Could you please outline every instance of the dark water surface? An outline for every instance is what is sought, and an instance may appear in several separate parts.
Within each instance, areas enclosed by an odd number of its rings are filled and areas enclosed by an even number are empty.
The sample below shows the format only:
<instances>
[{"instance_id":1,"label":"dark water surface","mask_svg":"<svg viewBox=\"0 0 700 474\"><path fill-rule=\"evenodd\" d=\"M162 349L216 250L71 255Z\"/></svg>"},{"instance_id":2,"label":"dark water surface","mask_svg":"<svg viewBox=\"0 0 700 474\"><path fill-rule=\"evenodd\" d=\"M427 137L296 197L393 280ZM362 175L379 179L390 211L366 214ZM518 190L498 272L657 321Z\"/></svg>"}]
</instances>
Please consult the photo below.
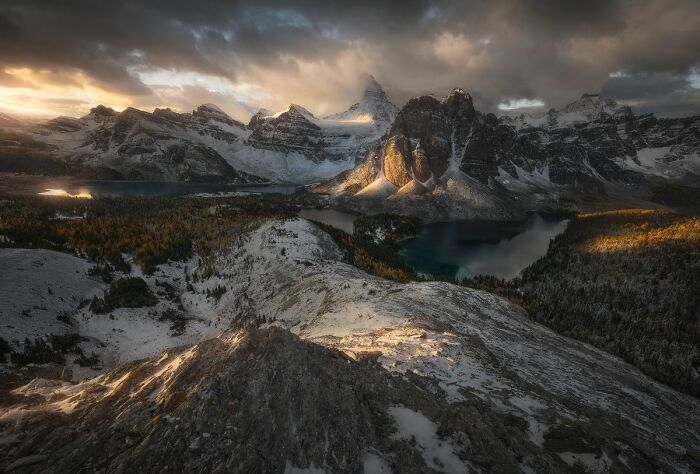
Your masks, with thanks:
<instances>
[{"instance_id":1,"label":"dark water surface","mask_svg":"<svg viewBox=\"0 0 700 474\"><path fill-rule=\"evenodd\" d=\"M418 237L403 242L403 259L421 273L450 275L461 278L484 274L507 278L516 277L519 272L542 256L546 254L550 240L565 230L568 220L535 214L521 222L464 221L443 222L427 225Z\"/></svg>"}]
</instances>

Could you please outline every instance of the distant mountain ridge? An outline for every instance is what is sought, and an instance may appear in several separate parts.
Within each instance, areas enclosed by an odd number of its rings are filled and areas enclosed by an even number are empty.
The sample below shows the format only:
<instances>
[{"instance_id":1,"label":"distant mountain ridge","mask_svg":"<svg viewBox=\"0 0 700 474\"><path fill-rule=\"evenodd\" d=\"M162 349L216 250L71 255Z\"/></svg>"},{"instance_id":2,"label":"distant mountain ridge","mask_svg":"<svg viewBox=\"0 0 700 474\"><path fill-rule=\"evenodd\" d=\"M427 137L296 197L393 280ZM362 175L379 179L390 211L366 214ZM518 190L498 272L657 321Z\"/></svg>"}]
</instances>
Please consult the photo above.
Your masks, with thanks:
<instances>
[{"instance_id":1,"label":"distant mountain ridge","mask_svg":"<svg viewBox=\"0 0 700 474\"><path fill-rule=\"evenodd\" d=\"M233 118L216 105L205 104L188 114L157 108L151 114L131 107L119 112L99 105L82 118L58 117L38 125L24 125L19 128L30 135L26 143L43 143L57 159L84 169L104 170L99 175L135 179L186 181L322 183L311 190L330 193L338 204L364 212L404 212L429 215L432 220L478 217L508 220L522 215L524 211L546 207L572 207L568 204L605 198L649 201L658 183L675 183L693 187L700 185L700 117L657 118L652 114L635 115L629 107L595 94L583 94L578 100L540 116L499 117L476 110L471 94L458 88L440 100L430 95L412 98L399 110L373 76L368 76L362 97L344 112L318 117L301 105L293 104L276 113L261 108L246 124Z\"/></svg>"},{"instance_id":2,"label":"distant mountain ridge","mask_svg":"<svg viewBox=\"0 0 700 474\"><path fill-rule=\"evenodd\" d=\"M108 170L125 179L184 181L213 181L237 183L283 182L304 183L325 180L354 165L357 159L363 156L369 147L391 127L396 107L389 101L381 86L372 78L360 101L345 112L345 117L318 118L302 106L291 104L287 109L276 114L262 109L245 124L231 117L215 104L203 104L191 113L180 113L167 109L156 109L151 113L132 108L117 112L100 104L82 118L59 117L26 129L34 140L41 141L54 149L56 157L71 164Z\"/></svg>"}]
</instances>

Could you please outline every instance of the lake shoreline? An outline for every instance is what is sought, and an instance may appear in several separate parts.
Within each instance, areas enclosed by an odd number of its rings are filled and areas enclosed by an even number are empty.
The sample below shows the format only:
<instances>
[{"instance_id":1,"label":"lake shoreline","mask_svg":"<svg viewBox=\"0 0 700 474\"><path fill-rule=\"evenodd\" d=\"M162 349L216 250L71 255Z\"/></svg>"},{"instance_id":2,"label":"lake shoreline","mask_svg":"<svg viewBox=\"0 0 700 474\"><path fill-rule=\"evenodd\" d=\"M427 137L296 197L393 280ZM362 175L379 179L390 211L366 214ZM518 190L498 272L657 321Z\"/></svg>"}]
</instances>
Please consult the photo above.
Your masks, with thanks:
<instances>
[{"instance_id":1,"label":"lake shoreline","mask_svg":"<svg viewBox=\"0 0 700 474\"><path fill-rule=\"evenodd\" d=\"M437 276L444 275L458 280L479 275L490 275L502 278L512 278L539 258L545 256L550 240L566 230L569 220L549 213L532 213L525 220L509 222L478 220L464 220L426 224L419 236L411 239L405 239L400 242L402 259L419 273Z\"/></svg>"}]
</instances>

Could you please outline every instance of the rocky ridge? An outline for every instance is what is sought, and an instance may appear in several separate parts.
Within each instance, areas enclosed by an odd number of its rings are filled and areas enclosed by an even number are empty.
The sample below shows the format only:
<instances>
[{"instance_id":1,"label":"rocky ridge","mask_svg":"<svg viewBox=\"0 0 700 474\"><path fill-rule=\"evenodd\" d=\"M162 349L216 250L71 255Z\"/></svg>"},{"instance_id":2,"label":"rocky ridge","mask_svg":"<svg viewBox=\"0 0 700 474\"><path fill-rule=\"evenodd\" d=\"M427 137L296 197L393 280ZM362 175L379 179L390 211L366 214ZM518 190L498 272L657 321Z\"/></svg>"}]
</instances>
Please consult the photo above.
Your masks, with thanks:
<instances>
[{"instance_id":1,"label":"rocky ridge","mask_svg":"<svg viewBox=\"0 0 700 474\"><path fill-rule=\"evenodd\" d=\"M362 99L346 113L334 118L318 118L301 106L292 104L285 110L275 114L262 109L246 124L236 121L214 104L204 104L191 113L178 113L168 109L156 109L151 113L130 107L120 113L101 105L82 118L59 117L29 129L33 137L54 147L56 156L71 163L111 170L126 179L189 181L217 181L237 183L257 183L266 181L304 183L326 179L352 166L389 127L396 109L379 85L372 79L373 83L363 95Z\"/></svg>"},{"instance_id":2,"label":"rocky ridge","mask_svg":"<svg viewBox=\"0 0 700 474\"><path fill-rule=\"evenodd\" d=\"M527 319L519 308L495 295L441 282L400 284L374 277L340 261L342 255L329 236L307 220L273 220L238 237L215 259L216 272L207 281L193 280L194 289L219 285L227 287L211 318L229 322L228 330L212 340L169 350L159 356L129 363L103 376L77 384L37 380L14 390L1 410L0 427L7 440L0 464L23 471L56 472L81 466L125 472L136 466L201 472L215 470L233 471L314 469L320 472L465 472L469 470L544 472L621 472L692 471L700 468L699 401L655 382L615 357L557 334Z\"/></svg>"}]
</instances>

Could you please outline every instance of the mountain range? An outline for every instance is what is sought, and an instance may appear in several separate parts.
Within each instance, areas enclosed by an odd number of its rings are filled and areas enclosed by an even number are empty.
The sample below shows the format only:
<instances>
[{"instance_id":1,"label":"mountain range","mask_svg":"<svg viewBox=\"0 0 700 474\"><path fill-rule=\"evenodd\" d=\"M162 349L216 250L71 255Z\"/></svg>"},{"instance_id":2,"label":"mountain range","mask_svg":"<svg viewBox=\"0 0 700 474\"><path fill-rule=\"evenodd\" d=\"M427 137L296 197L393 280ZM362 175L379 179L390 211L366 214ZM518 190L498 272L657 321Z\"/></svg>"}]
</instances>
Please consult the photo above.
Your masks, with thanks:
<instances>
[{"instance_id":1,"label":"mountain range","mask_svg":"<svg viewBox=\"0 0 700 474\"><path fill-rule=\"evenodd\" d=\"M60 117L22 129L34 140L49 145L55 158L74 165L106 170L116 179L180 181L210 181L239 183L280 182L307 183L327 179L354 165L356 159L363 156L370 145L387 132L396 113L396 109L374 78L369 76L366 90L361 100L344 113L332 117L318 118L301 106L294 104L276 114L261 108L246 124L232 118L214 104L203 104L191 113L178 113L168 109L156 109L151 113L132 108L119 112L101 105L91 109L90 113L80 118Z\"/></svg>"},{"instance_id":2,"label":"mountain range","mask_svg":"<svg viewBox=\"0 0 700 474\"><path fill-rule=\"evenodd\" d=\"M120 179L246 183L278 182L311 185L310 191L330 194L338 206L365 212L389 211L428 214L432 219L471 218L507 219L544 206L569 207L571 203L607 200L634 202L654 200L653 188L661 182L697 186L700 182L700 115L686 118L657 118L652 114L635 115L629 107L590 93L558 110L552 109L540 118L527 115L499 117L476 110L471 94L456 88L447 97L419 96L398 109L373 77L369 76L361 100L344 112L318 117L300 105L292 104L277 114L261 108L246 124L234 119L215 105L205 104L190 113L178 113L168 109L156 109L151 113L129 108L121 112L99 105L82 118L60 117L40 124L24 125L3 116L0 128L14 127L28 134L30 143L42 143L54 158L82 169L99 170L99 175Z\"/></svg>"},{"instance_id":3,"label":"mountain range","mask_svg":"<svg viewBox=\"0 0 700 474\"><path fill-rule=\"evenodd\" d=\"M524 115L516 117L498 117L475 109L471 95L460 89L455 89L443 99L427 96L413 98L399 112L387 137L377 142L359 164L315 189L333 194L343 204L366 211L379 210L399 212L419 208L421 213L439 219L466 217L501 218L518 214L525 210L604 196L614 199L651 199L651 190L656 183L668 182L697 185L700 174L700 117L673 119L658 119L651 114L637 116L628 107L592 94L585 94L578 100L559 110L552 109L540 119Z\"/></svg>"}]
</instances>

